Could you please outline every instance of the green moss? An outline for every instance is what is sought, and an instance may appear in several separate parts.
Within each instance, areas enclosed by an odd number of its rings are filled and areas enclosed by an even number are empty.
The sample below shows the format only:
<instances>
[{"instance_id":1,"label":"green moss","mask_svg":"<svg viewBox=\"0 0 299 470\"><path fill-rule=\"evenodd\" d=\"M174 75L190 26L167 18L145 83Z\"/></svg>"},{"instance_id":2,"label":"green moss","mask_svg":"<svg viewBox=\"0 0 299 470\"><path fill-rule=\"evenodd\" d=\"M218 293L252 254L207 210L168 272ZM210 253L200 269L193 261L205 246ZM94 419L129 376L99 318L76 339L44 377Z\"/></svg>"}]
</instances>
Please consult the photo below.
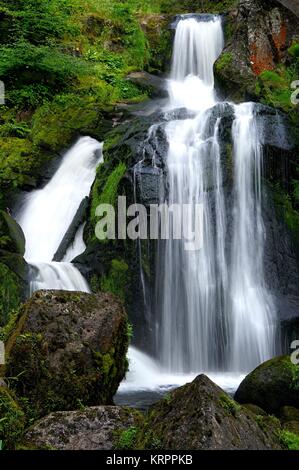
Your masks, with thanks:
<instances>
[{"instance_id":1,"label":"green moss","mask_svg":"<svg viewBox=\"0 0 299 470\"><path fill-rule=\"evenodd\" d=\"M12 315L14 310L19 306L21 301L22 289L19 278L4 264L0 263L0 326L4 326L9 320L11 314Z\"/></svg>"},{"instance_id":2,"label":"green moss","mask_svg":"<svg viewBox=\"0 0 299 470\"><path fill-rule=\"evenodd\" d=\"M294 43L288 50L288 54L293 57L298 59L299 57L299 45L298 43Z\"/></svg>"},{"instance_id":3,"label":"green moss","mask_svg":"<svg viewBox=\"0 0 299 470\"><path fill-rule=\"evenodd\" d=\"M129 322L128 321L127 334L127 335L129 343L130 343L134 335L133 330L133 325Z\"/></svg>"},{"instance_id":4,"label":"green moss","mask_svg":"<svg viewBox=\"0 0 299 470\"><path fill-rule=\"evenodd\" d=\"M20 440L22 436L24 429L24 425L25 421L23 412L16 401L14 395L10 392L6 388L0 387L0 442L2 441L3 448L8 449L14 449L16 445Z\"/></svg>"},{"instance_id":5,"label":"green moss","mask_svg":"<svg viewBox=\"0 0 299 470\"><path fill-rule=\"evenodd\" d=\"M232 63L233 57L232 53L228 52L224 53L222 53L222 54L216 63L215 68L216 66L216 71L219 73L223 72L222 71L230 69Z\"/></svg>"},{"instance_id":6,"label":"green moss","mask_svg":"<svg viewBox=\"0 0 299 470\"><path fill-rule=\"evenodd\" d=\"M285 220L287 226L292 233L298 249L299 249L299 211L295 210L290 196L284 192L278 184L276 184L271 186L273 196L277 211L279 216Z\"/></svg>"},{"instance_id":7,"label":"green moss","mask_svg":"<svg viewBox=\"0 0 299 470\"><path fill-rule=\"evenodd\" d=\"M91 223L94 229L96 225L96 211L97 207L101 204L109 204L115 207L118 194L119 184L125 173L127 168L125 163L120 162L109 175L106 180L106 169L102 164L98 167L96 179L92 189L91 218ZM95 234L93 234L93 238L95 238Z\"/></svg>"},{"instance_id":8,"label":"green moss","mask_svg":"<svg viewBox=\"0 0 299 470\"><path fill-rule=\"evenodd\" d=\"M288 431L284 430L280 432L280 438L282 443L287 449L292 450L299 450L299 437L298 435Z\"/></svg>"},{"instance_id":9,"label":"green moss","mask_svg":"<svg viewBox=\"0 0 299 470\"><path fill-rule=\"evenodd\" d=\"M32 172L38 163L37 153L32 144L29 140L10 137L0 137L0 183L2 188L13 189L17 189L26 185L34 183L32 176Z\"/></svg>"},{"instance_id":10,"label":"green moss","mask_svg":"<svg viewBox=\"0 0 299 470\"><path fill-rule=\"evenodd\" d=\"M238 412L241 408L241 406L232 399L230 398L225 394L224 394L219 397L220 405L230 414L235 417L236 417Z\"/></svg>"},{"instance_id":11,"label":"green moss","mask_svg":"<svg viewBox=\"0 0 299 470\"><path fill-rule=\"evenodd\" d=\"M119 325L115 338L111 338L111 346L109 350L105 344L102 350L90 350L88 344L84 344L86 350L73 354L71 358L60 358L63 363L63 370L56 370L49 358L49 340L40 332L31 332L26 329L28 325L27 321L33 299L23 306L11 334L6 342L6 359L5 376L11 388L16 393L24 411L28 425L40 417L48 414L53 411L72 410L82 406L88 406L111 403L111 398L116 391L120 381L126 372L126 353L128 345L127 330L127 321L124 315ZM61 293L58 301L64 303L66 295L69 302L81 302L80 309L90 311L96 307L96 296L88 296L77 300L78 294L74 293L71 300L68 293Z\"/></svg>"},{"instance_id":12,"label":"green moss","mask_svg":"<svg viewBox=\"0 0 299 470\"><path fill-rule=\"evenodd\" d=\"M275 71L264 71L259 76L255 91L257 95L264 104L279 108L287 112L295 108L291 100L291 96L293 92L291 88L291 83L296 79L297 75L296 69L294 66L286 67L280 64Z\"/></svg>"},{"instance_id":13,"label":"green moss","mask_svg":"<svg viewBox=\"0 0 299 470\"><path fill-rule=\"evenodd\" d=\"M280 434L280 430L281 426L279 421L278 418L272 415L267 415L265 414L261 415L257 414L259 415L254 416L254 418L257 423L262 430L267 433L268 431L272 432L276 430L276 433Z\"/></svg>"},{"instance_id":14,"label":"green moss","mask_svg":"<svg viewBox=\"0 0 299 470\"><path fill-rule=\"evenodd\" d=\"M101 280L100 288L104 292L109 292L114 294L120 298L125 303L125 298L126 286L128 282L128 265L123 260L113 259L111 263L111 267L110 271L107 276L104 276Z\"/></svg>"},{"instance_id":15,"label":"green moss","mask_svg":"<svg viewBox=\"0 0 299 470\"><path fill-rule=\"evenodd\" d=\"M78 136L79 131L83 133L96 127L101 119L98 106L96 101L96 97L81 97L73 94L61 95L56 97L53 102L46 104L37 111L33 118L32 138L35 145L48 148L53 151L57 151L66 147L77 134Z\"/></svg>"}]
</instances>

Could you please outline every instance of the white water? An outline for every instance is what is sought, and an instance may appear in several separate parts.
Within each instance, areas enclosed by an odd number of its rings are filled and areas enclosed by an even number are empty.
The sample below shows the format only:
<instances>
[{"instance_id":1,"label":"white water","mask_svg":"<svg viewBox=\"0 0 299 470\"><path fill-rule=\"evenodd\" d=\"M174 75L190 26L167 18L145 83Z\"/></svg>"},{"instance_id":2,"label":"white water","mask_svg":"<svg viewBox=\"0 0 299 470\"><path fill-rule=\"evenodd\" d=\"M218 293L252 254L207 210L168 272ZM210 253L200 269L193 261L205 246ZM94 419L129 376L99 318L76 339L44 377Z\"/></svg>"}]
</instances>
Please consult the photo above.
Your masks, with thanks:
<instances>
[{"instance_id":1,"label":"white water","mask_svg":"<svg viewBox=\"0 0 299 470\"><path fill-rule=\"evenodd\" d=\"M126 395L136 391L141 391L145 392L156 391L160 393L166 393L167 391L193 381L198 373L185 374L171 373L162 370L160 365L152 358L151 358L134 347L130 347L128 356L129 362L129 371L125 380L121 384L118 391L119 395ZM202 371L214 382L228 393L234 393L244 378L244 374L232 373L212 373L209 371Z\"/></svg>"},{"instance_id":2,"label":"white water","mask_svg":"<svg viewBox=\"0 0 299 470\"><path fill-rule=\"evenodd\" d=\"M89 292L88 284L75 266L68 262L58 263L51 262L55 253L74 218L82 200L89 195L91 186L95 178L97 165L102 161L102 144L89 137L83 137L65 154L59 167L47 185L42 189L31 192L26 198L17 215L17 219L24 232L26 240L26 247L25 258L32 267L31 293L39 289L53 289L76 290ZM69 261L79 254L84 250L84 243L82 238L83 228L78 232L73 246L69 248L64 261Z\"/></svg>"},{"instance_id":3,"label":"white water","mask_svg":"<svg viewBox=\"0 0 299 470\"><path fill-rule=\"evenodd\" d=\"M262 214L262 189L261 185L262 151L254 117L254 105L249 102L235 107L236 117L233 126L234 159L235 200L234 217L234 229L231 266L231 303L229 307L231 311L231 326L232 332L230 365L235 370L242 370L244 366L248 369L253 367L274 355L275 322L276 318L274 302L265 285L263 261L266 234Z\"/></svg>"},{"instance_id":4,"label":"white water","mask_svg":"<svg viewBox=\"0 0 299 470\"><path fill-rule=\"evenodd\" d=\"M196 117L182 121L171 121L166 128L169 143L168 162L169 203L202 203L204 208L203 239L203 248L196 252L186 252L183 245L184 241L172 240L160 243L157 273L163 273L158 281L157 330L155 358L151 358L131 347L130 355L130 371L119 391L124 393L139 389L152 390L183 384L203 372L226 390L235 390L246 373L275 354L275 327L276 315L275 306L265 284L263 265L263 249L266 235L263 224L261 175L262 169L262 152L254 116L254 105L249 103L235 106L235 120L233 126L233 148L234 182L233 200L228 200L223 187L223 170L220 153L219 132L221 118L217 119L211 134L209 122L212 115L212 108L217 102L214 86L213 65L223 47L223 37L221 19L216 17L209 21L200 22L193 19L183 19L177 26L174 48L172 73L169 82L169 101L166 110L184 107L196 113ZM233 228L229 233L227 225L228 215L233 221ZM192 219L188 221L192 227L194 223Z\"/></svg>"},{"instance_id":5,"label":"white water","mask_svg":"<svg viewBox=\"0 0 299 470\"><path fill-rule=\"evenodd\" d=\"M70 262L85 251L86 247L83 236L86 223L83 223L79 228L77 232L74 240L72 244L72 245L69 246L63 259L63 262Z\"/></svg>"}]
</instances>

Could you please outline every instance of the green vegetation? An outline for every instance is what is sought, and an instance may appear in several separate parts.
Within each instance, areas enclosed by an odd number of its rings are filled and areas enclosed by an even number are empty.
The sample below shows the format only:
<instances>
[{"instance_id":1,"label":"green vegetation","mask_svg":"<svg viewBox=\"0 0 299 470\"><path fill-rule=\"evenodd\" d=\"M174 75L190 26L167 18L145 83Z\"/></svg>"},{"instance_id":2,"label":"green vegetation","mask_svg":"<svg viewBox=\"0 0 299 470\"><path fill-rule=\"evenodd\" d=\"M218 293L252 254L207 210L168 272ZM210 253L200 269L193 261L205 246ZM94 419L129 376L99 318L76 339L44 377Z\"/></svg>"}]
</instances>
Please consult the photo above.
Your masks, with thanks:
<instances>
[{"instance_id":1,"label":"green vegetation","mask_svg":"<svg viewBox=\"0 0 299 470\"><path fill-rule=\"evenodd\" d=\"M220 72L224 70L225 69L229 69L232 63L233 57L232 53L228 52L224 53L223 52L219 59L216 63L216 68L217 72Z\"/></svg>"},{"instance_id":2,"label":"green vegetation","mask_svg":"<svg viewBox=\"0 0 299 470\"><path fill-rule=\"evenodd\" d=\"M294 206L298 204L297 198L298 186L297 180L294 184L293 199L292 194L288 194L282 189L278 183L271 185L272 190L277 211L279 216L281 216L285 221L287 226L294 236L295 241L298 249L299 249L299 213Z\"/></svg>"},{"instance_id":3,"label":"green vegetation","mask_svg":"<svg viewBox=\"0 0 299 470\"><path fill-rule=\"evenodd\" d=\"M138 433L138 429L134 425L126 430L122 431L119 435L114 445L114 448L118 450L125 450L134 449L135 444L136 442L136 438Z\"/></svg>"},{"instance_id":4,"label":"green vegetation","mask_svg":"<svg viewBox=\"0 0 299 470\"><path fill-rule=\"evenodd\" d=\"M226 0L218 2L187 0L74 0L0 0L0 78L6 85L6 105L0 106L0 184L5 190L5 195L0 202L0 208L8 204L10 193L18 189L33 187L38 183L46 166L54 155L68 146L77 135L87 133L102 140L106 131L103 126L103 112L120 102L134 102L146 99L146 91L126 80L127 73L134 70L163 71L170 61L172 33L167 28L170 17L177 13L196 11L223 12L232 7L236 1Z\"/></svg>"},{"instance_id":5,"label":"green vegetation","mask_svg":"<svg viewBox=\"0 0 299 470\"><path fill-rule=\"evenodd\" d=\"M286 64L278 64L274 70L265 70L259 75L257 84L256 85L256 93L263 103L282 109L283 111L290 112L294 111L295 105L292 104L291 97L293 91L291 87L292 82L298 79L299 73L299 44L295 43L288 49L288 60Z\"/></svg>"},{"instance_id":6,"label":"green vegetation","mask_svg":"<svg viewBox=\"0 0 299 470\"><path fill-rule=\"evenodd\" d=\"M284 430L280 432L280 439L283 445L290 450L299 450L299 437L298 435L288 431Z\"/></svg>"},{"instance_id":7,"label":"green vegetation","mask_svg":"<svg viewBox=\"0 0 299 470\"><path fill-rule=\"evenodd\" d=\"M95 183L92 190L91 220L91 225L95 228L97 220L96 215L96 211L97 207L101 204L109 204L115 207L119 188L119 184L125 173L127 168L125 163L119 163L109 175L107 178L105 169L101 165L98 167L97 176Z\"/></svg>"},{"instance_id":8,"label":"green vegetation","mask_svg":"<svg viewBox=\"0 0 299 470\"><path fill-rule=\"evenodd\" d=\"M15 309L19 306L21 298L21 289L19 280L14 272L11 271L7 266L0 262L0 327L5 325L9 320L10 316Z\"/></svg>"},{"instance_id":9,"label":"green vegetation","mask_svg":"<svg viewBox=\"0 0 299 470\"><path fill-rule=\"evenodd\" d=\"M2 445L2 449L14 449L16 445L21 438L24 430L24 425L25 421L23 412L17 403L13 394L6 389L7 388L0 387L0 441Z\"/></svg>"},{"instance_id":10,"label":"green vegetation","mask_svg":"<svg viewBox=\"0 0 299 470\"><path fill-rule=\"evenodd\" d=\"M104 276L101 280L101 290L104 292L109 292L114 294L119 297L124 304L125 300L126 285L128 281L128 265L122 260L113 259L111 263L111 267L110 271L107 276Z\"/></svg>"},{"instance_id":11,"label":"green vegetation","mask_svg":"<svg viewBox=\"0 0 299 470\"><path fill-rule=\"evenodd\" d=\"M236 402L225 394L224 394L219 397L220 405L230 414L235 417L236 417L238 412L241 408L241 406Z\"/></svg>"}]
</instances>

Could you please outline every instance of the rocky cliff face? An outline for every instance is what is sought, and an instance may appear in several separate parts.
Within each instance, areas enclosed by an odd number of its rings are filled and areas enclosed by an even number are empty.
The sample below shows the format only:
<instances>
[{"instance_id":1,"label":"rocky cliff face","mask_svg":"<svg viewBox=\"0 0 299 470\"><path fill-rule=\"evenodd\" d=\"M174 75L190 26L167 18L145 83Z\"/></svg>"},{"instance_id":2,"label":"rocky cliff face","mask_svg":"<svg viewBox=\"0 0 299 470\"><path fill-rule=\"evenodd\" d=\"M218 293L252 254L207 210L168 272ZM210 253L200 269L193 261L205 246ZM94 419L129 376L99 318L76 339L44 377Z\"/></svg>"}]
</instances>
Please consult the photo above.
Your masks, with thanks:
<instances>
[{"instance_id":1,"label":"rocky cliff face","mask_svg":"<svg viewBox=\"0 0 299 470\"><path fill-rule=\"evenodd\" d=\"M274 70L278 64L285 63L288 56L287 52L293 41L298 39L299 33L298 19L293 12L283 7L277 1L253 0L240 0L238 8L229 13L227 20L230 25L229 30L230 36L222 55L218 60L215 67L216 75L226 95L241 101L256 96L255 84L257 76L264 71Z\"/></svg>"}]
</instances>

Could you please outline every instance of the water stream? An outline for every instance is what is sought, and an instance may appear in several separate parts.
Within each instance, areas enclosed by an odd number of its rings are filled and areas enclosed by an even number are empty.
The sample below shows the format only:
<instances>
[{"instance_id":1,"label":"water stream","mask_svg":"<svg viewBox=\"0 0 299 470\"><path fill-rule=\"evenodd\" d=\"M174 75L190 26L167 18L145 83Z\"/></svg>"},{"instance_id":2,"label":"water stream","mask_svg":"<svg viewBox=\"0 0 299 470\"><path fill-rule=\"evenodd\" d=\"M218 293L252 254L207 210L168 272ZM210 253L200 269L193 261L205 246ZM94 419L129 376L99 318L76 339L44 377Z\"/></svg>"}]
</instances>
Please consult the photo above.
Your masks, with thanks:
<instances>
[{"instance_id":1,"label":"water stream","mask_svg":"<svg viewBox=\"0 0 299 470\"><path fill-rule=\"evenodd\" d=\"M95 178L97 165L102 161L102 144L89 137L82 137L64 156L56 172L44 188L33 191L27 195L17 214L17 219L24 232L26 240L26 247L25 258L31 267L30 289L32 294L35 290L44 289L57 289L89 292L89 285L75 266L69 262L84 251L83 232L83 226L79 229L73 244L69 249L62 263L52 262L54 255L74 218L82 200L89 195L91 186Z\"/></svg>"},{"instance_id":2,"label":"water stream","mask_svg":"<svg viewBox=\"0 0 299 470\"><path fill-rule=\"evenodd\" d=\"M157 325L155 357L149 358L133 348L130 352L131 367L126 381L121 385L119 399L129 404L135 390L146 389L158 392L190 380L199 373L204 372L229 391L235 389L246 373L275 354L275 337L276 315L275 304L265 282L263 264L264 245L266 236L262 213L262 148L255 118L255 108L253 102L233 106L235 116L232 129L233 189L229 200L223 186L224 169L220 153L219 127L222 117L217 118L212 133L210 128L214 105L223 106L217 98L214 86L213 66L223 47L224 43L221 17L183 18L177 24L174 46L172 70L168 84L170 98L165 111L183 107L197 114L189 119L172 121L167 124L166 130L169 146L167 161L169 195L167 202L194 205L200 202L203 206L203 248L197 251L187 251L184 247L184 240L161 241L157 271L158 281L156 317ZM187 223L194 228L195 220L191 215ZM233 222L229 233L227 225L228 219Z\"/></svg>"}]
</instances>

